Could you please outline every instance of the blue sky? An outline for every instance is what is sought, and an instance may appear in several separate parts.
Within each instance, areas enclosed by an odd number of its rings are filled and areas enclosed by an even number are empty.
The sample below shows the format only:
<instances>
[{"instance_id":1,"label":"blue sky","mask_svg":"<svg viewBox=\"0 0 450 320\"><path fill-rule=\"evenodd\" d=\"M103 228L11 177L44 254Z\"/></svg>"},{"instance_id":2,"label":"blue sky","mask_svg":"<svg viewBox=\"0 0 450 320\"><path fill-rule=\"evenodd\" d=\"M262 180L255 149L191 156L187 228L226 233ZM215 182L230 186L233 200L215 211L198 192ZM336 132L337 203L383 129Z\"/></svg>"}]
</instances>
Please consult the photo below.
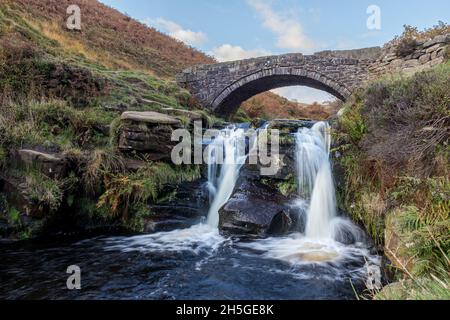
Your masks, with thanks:
<instances>
[{"instance_id":1,"label":"blue sky","mask_svg":"<svg viewBox=\"0 0 450 320\"><path fill-rule=\"evenodd\" d=\"M340 0L172 0L102 0L100 1L186 43L216 57L222 61L265 55L293 52L311 53L329 49L347 49L380 46L402 32L404 24L416 26L420 29L432 26L440 20L448 23L450 19L450 0ZM292 87L277 91L286 97L306 102L321 101L331 98L326 94L316 90ZM373 12L367 14L367 8L375 4L380 10L380 29L368 30L367 21Z\"/></svg>"}]
</instances>

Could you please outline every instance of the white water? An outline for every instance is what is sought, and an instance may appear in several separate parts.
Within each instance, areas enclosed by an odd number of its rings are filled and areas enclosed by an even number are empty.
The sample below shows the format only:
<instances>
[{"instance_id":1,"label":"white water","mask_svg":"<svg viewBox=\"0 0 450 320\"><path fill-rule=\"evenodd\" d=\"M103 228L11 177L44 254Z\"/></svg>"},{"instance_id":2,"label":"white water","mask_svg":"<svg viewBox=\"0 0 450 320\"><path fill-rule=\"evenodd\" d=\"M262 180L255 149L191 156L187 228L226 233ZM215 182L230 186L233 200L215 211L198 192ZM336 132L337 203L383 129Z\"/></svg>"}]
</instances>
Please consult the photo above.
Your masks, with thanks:
<instances>
[{"instance_id":1,"label":"white water","mask_svg":"<svg viewBox=\"0 0 450 320\"><path fill-rule=\"evenodd\" d=\"M335 192L329 156L331 140L329 126L326 122L319 122L310 129L306 128L300 129L296 136L298 181L300 196L306 199L310 198L310 204L307 213L307 219L305 235L309 238L324 239L333 238L332 220L336 217L336 205Z\"/></svg>"},{"instance_id":2,"label":"white water","mask_svg":"<svg viewBox=\"0 0 450 320\"><path fill-rule=\"evenodd\" d=\"M245 150L245 141L244 137L245 131L242 129L230 128L223 131L224 135L217 137L210 146L209 151L208 178L208 188L213 197L210 196L210 207L207 220L207 224L213 228L218 228L219 224L219 209L224 206L231 196L239 176L239 172L247 157ZM216 157L224 156L223 164L220 164L221 160Z\"/></svg>"},{"instance_id":3,"label":"white water","mask_svg":"<svg viewBox=\"0 0 450 320\"><path fill-rule=\"evenodd\" d=\"M335 191L330 159L331 135L328 123L318 122L311 129L301 128L296 135L296 155L299 199L292 205L300 212L306 212L306 224L304 233L299 232L280 238L268 238L241 245L264 252L264 257L285 261L293 265L332 263L336 265L340 262L358 261L365 260L373 264L379 264L378 256L371 256L364 241L364 233L349 220L338 216L337 209ZM364 268L359 270L364 273Z\"/></svg>"}]
</instances>

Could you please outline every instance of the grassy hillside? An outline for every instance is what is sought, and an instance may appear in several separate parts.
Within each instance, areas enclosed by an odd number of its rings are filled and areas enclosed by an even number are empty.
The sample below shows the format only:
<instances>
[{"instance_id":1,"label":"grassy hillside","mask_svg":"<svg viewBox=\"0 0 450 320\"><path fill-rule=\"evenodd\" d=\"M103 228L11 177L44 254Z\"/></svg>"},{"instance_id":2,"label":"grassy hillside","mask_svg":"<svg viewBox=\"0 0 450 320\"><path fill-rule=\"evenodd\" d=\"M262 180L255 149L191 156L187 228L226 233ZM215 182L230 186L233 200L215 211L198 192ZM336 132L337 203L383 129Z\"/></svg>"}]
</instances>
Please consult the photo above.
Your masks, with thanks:
<instances>
[{"instance_id":1,"label":"grassy hillside","mask_svg":"<svg viewBox=\"0 0 450 320\"><path fill-rule=\"evenodd\" d=\"M400 272L398 278L401 282L391 286L378 295L378 299L449 299L450 273L450 130L450 61L429 71L419 73L411 77L405 77L400 75L384 78L355 94L345 105L346 110L339 122L336 138L341 144L339 149L342 154L340 161L346 176L345 183L340 191L341 205L353 218L364 226Z\"/></svg>"},{"instance_id":2,"label":"grassy hillside","mask_svg":"<svg viewBox=\"0 0 450 320\"><path fill-rule=\"evenodd\" d=\"M267 93L260 94L251 98L244 103L241 108L250 118L277 119L275 118L294 119L303 119L326 120L336 114L341 104L337 101L323 105L316 103L310 105L291 101L285 98L270 92L265 92Z\"/></svg>"},{"instance_id":3,"label":"grassy hillside","mask_svg":"<svg viewBox=\"0 0 450 320\"><path fill-rule=\"evenodd\" d=\"M147 71L163 77L171 77L184 68L194 65L215 62L212 58L207 57L202 53L158 32L154 29L148 27L125 15L96 1L86 0L69 1L65 0L17 0L7 1L11 11L22 16L31 26L50 39L58 42L67 51L77 55L83 55L90 60L112 68L129 69ZM82 19L82 32L72 32L65 29L66 10L68 6L76 3L81 9Z\"/></svg>"},{"instance_id":4,"label":"grassy hillside","mask_svg":"<svg viewBox=\"0 0 450 320\"><path fill-rule=\"evenodd\" d=\"M170 77L184 68L195 64L214 62L211 58L131 19L95 1L76 1L82 7L82 32L67 31L65 27L65 11L69 2L52 0L42 1L11 1L7 0L0 3L0 58L0 97L2 101L9 99L60 98L72 103L75 107L101 106L107 109L148 106L157 108L160 103L172 106L182 105L187 106L188 94L176 86Z\"/></svg>"},{"instance_id":5,"label":"grassy hillside","mask_svg":"<svg viewBox=\"0 0 450 320\"><path fill-rule=\"evenodd\" d=\"M85 225L94 221L118 223L137 230L143 227L141 217L152 214L145 210L147 201L155 200L164 184L170 182L177 183L199 177L197 168L177 168L140 157L142 169L131 171L126 168L126 159L117 149L117 134L120 123L119 118L124 110L149 111L160 111L164 108L195 109L197 105L186 91L178 87L171 77L180 70L193 64L212 62L210 58L121 14L94 1L75 2L85 9L82 32L68 32L63 26L68 1L0 1L0 150L0 214L1 236L27 238L43 231L43 227L56 220ZM48 176L32 166L17 165L17 152L22 149L29 149L65 159L68 172L60 176ZM36 217L21 208L25 204L40 214Z\"/></svg>"}]
</instances>

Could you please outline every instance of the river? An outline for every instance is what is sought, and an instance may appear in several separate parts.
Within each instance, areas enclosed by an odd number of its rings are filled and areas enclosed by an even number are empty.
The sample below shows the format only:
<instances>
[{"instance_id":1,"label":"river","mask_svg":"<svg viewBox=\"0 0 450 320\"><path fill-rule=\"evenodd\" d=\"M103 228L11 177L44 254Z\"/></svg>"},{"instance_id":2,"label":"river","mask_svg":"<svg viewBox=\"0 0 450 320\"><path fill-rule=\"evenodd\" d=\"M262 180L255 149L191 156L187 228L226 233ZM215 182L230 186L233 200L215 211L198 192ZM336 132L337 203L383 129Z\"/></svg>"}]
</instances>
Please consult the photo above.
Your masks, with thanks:
<instances>
[{"instance_id":1,"label":"river","mask_svg":"<svg viewBox=\"0 0 450 320\"><path fill-rule=\"evenodd\" d=\"M329 159L330 139L326 123L319 123L311 129L302 128L297 135L297 147L299 190L298 207L308 207L302 213L306 223L305 229L279 237L264 237L248 239L222 235L218 229L218 210L231 196L244 159L237 151L237 140L243 133L243 129L229 128L225 139L213 148L210 155L214 156L219 146L225 150L225 165L209 164L208 187L212 196L209 211L203 222L187 228L153 234L105 236L88 239L69 240L54 242L24 242L9 244L0 244L0 299L188 299L201 300L218 299L299 300L322 299L354 299L365 289L368 265L380 266L380 258L370 252L370 245L360 230L348 220L337 215L333 182ZM67 290L67 267L75 265L81 268L81 290Z\"/></svg>"}]
</instances>

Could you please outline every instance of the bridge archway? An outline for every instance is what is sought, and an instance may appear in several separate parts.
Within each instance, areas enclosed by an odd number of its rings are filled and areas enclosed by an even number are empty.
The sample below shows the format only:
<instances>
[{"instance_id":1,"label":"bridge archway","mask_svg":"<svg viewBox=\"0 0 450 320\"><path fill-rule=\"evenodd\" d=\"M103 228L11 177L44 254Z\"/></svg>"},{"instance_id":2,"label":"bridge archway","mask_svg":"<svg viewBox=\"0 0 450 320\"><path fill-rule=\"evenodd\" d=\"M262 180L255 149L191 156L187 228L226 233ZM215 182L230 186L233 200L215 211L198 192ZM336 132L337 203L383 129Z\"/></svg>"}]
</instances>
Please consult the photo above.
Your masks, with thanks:
<instances>
[{"instance_id":1,"label":"bridge archway","mask_svg":"<svg viewBox=\"0 0 450 320\"><path fill-rule=\"evenodd\" d=\"M292 86L304 86L324 91L329 93L344 102L351 93L345 86L319 73L295 68L277 68L263 70L245 77L235 82L221 91L212 102L211 106L213 111L218 114L225 116L233 115L239 108L244 101L260 93L283 87Z\"/></svg>"}]
</instances>

